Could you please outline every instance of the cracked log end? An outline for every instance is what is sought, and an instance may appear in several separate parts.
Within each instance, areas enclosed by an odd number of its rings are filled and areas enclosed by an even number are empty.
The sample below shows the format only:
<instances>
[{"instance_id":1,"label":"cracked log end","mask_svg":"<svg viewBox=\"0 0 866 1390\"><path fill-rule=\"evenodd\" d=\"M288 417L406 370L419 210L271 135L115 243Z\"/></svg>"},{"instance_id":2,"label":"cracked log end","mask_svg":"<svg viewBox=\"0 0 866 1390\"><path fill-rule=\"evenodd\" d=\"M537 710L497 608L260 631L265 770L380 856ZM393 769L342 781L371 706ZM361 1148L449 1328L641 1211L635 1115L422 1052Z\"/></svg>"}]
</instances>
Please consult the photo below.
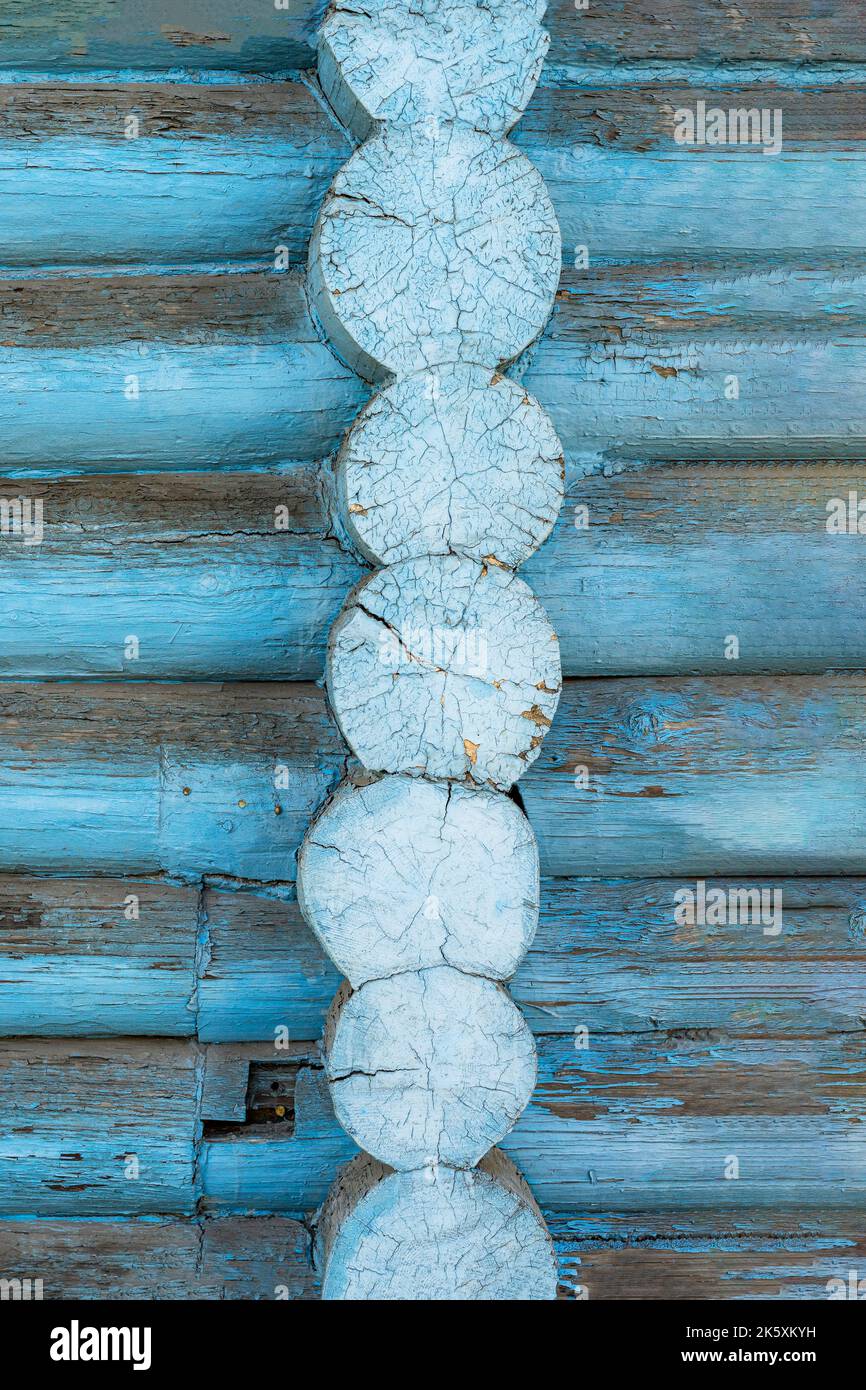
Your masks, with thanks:
<instances>
[{"instance_id":1,"label":"cracked log end","mask_svg":"<svg viewBox=\"0 0 866 1390\"><path fill-rule=\"evenodd\" d=\"M317 1235L317 1252L323 1273L323 1297L328 1300L550 1300L555 1298L557 1274L554 1250L539 1210L525 1182L505 1156L494 1149L472 1172L444 1168L397 1174L362 1153L345 1168L333 1186L322 1211Z\"/></svg>"},{"instance_id":2,"label":"cracked log end","mask_svg":"<svg viewBox=\"0 0 866 1390\"><path fill-rule=\"evenodd\" d=\"M536 1076L535 1044L522 1014L503 988L492 981L440 966L369 982L351 994L346 987L338 993L326 1024L325 1050L327 1074L337 1119L362 1149L399 1171L413 1170L442 1163L458 1168L471 1167L508 1132L530 1099Z\"/></svg>"},{"instance_id":3,"label":"cracked log end","mask_svg":"<svg viewBox=\"0 0 866 1390\"><path fill-rule=\"evenodd\" d=\"M408 560L372 575L352 591L330 634L326 675L331 704L344 736L359 760L371 771L406 772L442 779L462 779L507 790L535 758L555 712L561 686L559 647L546 615L527 585L510 571L453 557Z\"/></svg>"},{"instance_id":4,"label":"cracked log end","mask_svg":"<svg viewBox=\"0 0 866 1390\"><path fill-rule=\"evenodd\" d=\"M426 121L459 121L480 131L502 135L521 117L538 80L550 39L541 25L547 0L365 0L363 7L335 0L320 29L318 68L321 85L338 115L360 140L366 139L377 121L404 126Z\"/></svg>"},{"instance_id":5,"label":"cracked log end","mask_svg":"<svg viewBox=\"0 0 866 1390\"><path fill-rule=\"evenodd\" d=\"M487 369L467 365L437 369L395 381L372 400L353 425L338 460L338 483L342 512L354 543L373 563L385 565L421 555L455 553L515 568L539 547L551 531L563 499L563 449L546 411L520 385Z\"/></svg>"},{"instance_id":6,"label":"cracked log end","mask_svg":"<svg viewBox=\"0 0 866 1390\"><path fill-rule=\"evenodd\" d=\"M505 979L513 973L532 941L538 918L539 870L536 840L525 816L511 800L499 794L394 775L362 788L343 787L309 829L299 854L298 897L303 915L332 959L354 987L395 973L446 964L474 975Z\"/></svg>"},{"instance_id":7,"label":"cracked log end","mask_svg":"<svg viewBox=\"0 0 866 1390\"><path fill-rule=\"evenodd\" d=\"M463 361L493 367L511 361L541 332L552 307L560 275L561 242L556 217L543 180L525 156L507 142L453 125L433 134L419 128L387 129L356 152L337 174L321 210L310 245L309 298L333 347L357 373L374 382L444 363Z\"/></svg>"}]
</instances>

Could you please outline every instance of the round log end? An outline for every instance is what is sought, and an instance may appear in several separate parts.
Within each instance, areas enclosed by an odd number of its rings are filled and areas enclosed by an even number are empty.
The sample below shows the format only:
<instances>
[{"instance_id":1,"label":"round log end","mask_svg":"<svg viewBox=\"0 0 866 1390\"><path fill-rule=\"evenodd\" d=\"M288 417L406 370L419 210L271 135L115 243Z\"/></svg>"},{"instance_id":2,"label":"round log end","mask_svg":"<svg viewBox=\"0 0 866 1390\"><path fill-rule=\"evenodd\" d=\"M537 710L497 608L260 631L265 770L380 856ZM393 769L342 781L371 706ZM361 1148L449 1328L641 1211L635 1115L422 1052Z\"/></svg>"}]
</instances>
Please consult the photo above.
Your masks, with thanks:
<instances>
[{"instance_id":1,"label":"round log end","mask_svg":"<svg viewBox=\"0 0 866 1390\"><path fill-rule=\"evenodd\" d=\"M433 370L396 381L371 400L351 430L339 457L338 480L344 518L356 546L374 563L385 565L427 554L458 554L515 568L548 537L562 503L564 470L562 447L547 413L520 385L487 369L466 365Z\"/></svg>"},{"instance_id":2,"label":"round log end","mask_svg":"<svg viewBox=\"0 0 866 1390\"><path fill-rule=\"evenodd\" d=\"M440 1168L397 1174L363 1153L350 1163L334 1185L321 1213L317 1243L323 1276L323 1297L328 1300L469 1300L550 1300L556 1297L557 1270L553 1246L540 1213L523 1179L504 1155L494 1150L472 1172Z\"/></svg>"},{"instance_id":3,"label":"round log end","mask_svg":"<svg viewBox=\"0 0 866 1390\"><path fill-rule=\"evenodd\" d=\"M559 281L561 248L558 224L543 180L525 156L507 142L455 125L436 130L388 128L357 150L338 173L321 209L311 243L309 285L311 302L336 351L355 371L372 381L416 371L459 360L492 367L510 361L537 337L547 320Z\"/></svg>"},{"instance_id":4,"label":"round log end","mask_svg":"<svg viewBox=\"0 0 866 1390\"><path fill-rule=\"evenodd\" d=\"M400 972L446 964L471 974L506 980L513 973L528 948L537 926L539 881L537 845L531 827L519 808L502 794L393 775L364 787L343 786L307 832L299 857L298 896L302 913L332 959L353 986Z\"/></svg>"},{"instance_id":5,"label":"round log end","mask_svg":"<svg viewBox=\"0 0 866 1390\"><path fill-rule=\"evenodd\" d=\"M435 120L456 121L492 134L503 134L521 117L538 80L549 40L541 24L547 0L401 0L366 0L362 8L346 0L334 0L320 30L318 67L321 84L338 115L360 140L366 139L376 122L405 126Z\"/></svg>"},{"instance_id":6,"label":"round log end","mask_svg":"<svg viewBox=\"0 0 866 1390\"><path fill-rule=\"evenodd\" d=\"M545 614L529 588L510 571L452 556L408 560L374 574L354 588L332 630L326 663L330 701L344 737L365 767L372 771L425 774L435 779L455 779L507 789L536 758L556 708L561 687L560 648Z\"/></svg>"},{"instance_id":7,"label":"round log end","mask_svg":"<svg viewBox=\"0 0 866 1390\"><path fill-rule=\"evenodd\" d=\"M524 1018L505 990L494 982L443 966L372 981L340 999L329 1018L325 1041L327 1074L337 1120L364 1150L399 1171L445 1164L455 1167L471 1167L508 1132L530 1099L536 1076L535 1044Z\"/></svg>"}]
</instances>

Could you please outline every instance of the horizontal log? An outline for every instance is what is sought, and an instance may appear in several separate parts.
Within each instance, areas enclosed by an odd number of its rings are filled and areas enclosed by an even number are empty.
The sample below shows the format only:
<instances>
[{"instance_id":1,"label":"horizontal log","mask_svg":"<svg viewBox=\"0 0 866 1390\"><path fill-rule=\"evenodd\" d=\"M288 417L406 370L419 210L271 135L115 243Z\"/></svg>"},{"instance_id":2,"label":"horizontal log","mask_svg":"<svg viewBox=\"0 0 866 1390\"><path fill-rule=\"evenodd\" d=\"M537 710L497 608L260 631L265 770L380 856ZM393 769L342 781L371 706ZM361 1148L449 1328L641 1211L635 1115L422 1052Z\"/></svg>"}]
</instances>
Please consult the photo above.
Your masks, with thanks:
<instances>
[{"instance_id":1,"label":"horizontal log","mask_svg":"<svg viewBox=\"0 0 866 1390\"><path fill-rule=\"evenodd\" d=\"M315 809L343 771L345 752L334 726L326 718L322 691L310 686L260 683L227 687L188 684L129 687L24 686L0 688L5 803L8 815L0 832L0 864L5 870L60 873L167 873L190 881L209 873L266 882L293 879L295 851Z\"/></svg>"},{"instance_id":2,"label":"horizontal log","mask_svg":"<svg viewBox=\"0 0 866 1390\"><path fill-rule=\"evenodd\" d=\"M224 84L134 83L121 71L110 85L16 81L0 85L0 194L4 195L4 235L0 267L187 266L197 263L300 267L327 187L352 150L351 142L309 81ZM562 230L566 265L574 265L576 248L586 246L591 265L745 259L753 265L832 257L862 262L864 248L863 138L866 84L853 78L777 84L772 73L755 82L743 73L724 83L705 70L702 74L632 81L625 87L602 79L592 87L540 87L511 138L543 175ZM690 147L675 141L675 112L703 101L722 110L770 110L781 145L767 158L760 143ZM27 199L19 195L26 175Z\"/></svg>"},{"instance_id":3,"label":"horizontal log","mask_svg":"<svg viewBox=\"0 0 866 1390\"><path fill-rule=\"evenodd\" d=\"M855 1207L863 1198L863 1036L843 1040L695 1041L687 1036L658 1036L596 1039L584 1053L569 1039L543 1039L539 1048L539 1080L534 1099L501 1146L526 1177L543 1207L564 1211L650 1210L703 1208L731 1213L749 1207ZM300 1169L295 1152L304 1139L237 1135L205 1140L202 1152L202 1179L207 1207L214 1210L293 1210L298 1197L318 1199L328 1182L327 1166L337 1144L347 1142L324 1112L304 1147L309 1161ZM294 1187L301 1170L302 1187Z\"/></svg>"},{"instance_id":4,"label":"horizontal log","mask_svg":"<svg viewBox=\"0 0 866 1390\"><path fill-rule=\"evenodd\" d=\"M814 72L764 70L759 76L746 70L738 74L728 65L720 71L702 64L677 71L648 62L636 65L627 76L588 61L577 72L549 67L512 139L535 148L552 147L567 155L575 145L605 150L684 154L693 159L750 158L761 155L762 141L776 149L773 134L780 136L783 151L837 152L861 148L864 135L862 119L866 94L859 81L866 73L830 70L819 83ZM683 119L678 124L674 113L689 109L695 115L698 102L703 102L707 113L720 108L727 115L723 135L731 134L727 112L758 112L757 118L735 117L733 130L745 143L681 145L675 133L689 130ZM760 125L760 111L769 112L763 132Z\"/></svg>"},{"instance_id":5,"label":"horizontal log","mask_svg":"<svg viewBox=\"0 0 866 1390\"><path fill-rule=\"evenodd\" d=\"M48 73L107 68L221 70L255 73L314 66L314 33L323 8L323 0L292 0L282 8L257 6L241 9L229 0L143 0L131 10L115 1L95 9L89 0L75 0L58 15L35 15L27 0L15 0L4 9L2 28L2 68L27 67ZM552 38L547 65L654 61L714 63L723 62L864 62L866 54L858 0L839 0L831 7L817 7L806 0L747 0L727 10L709 2L688 4L683 0L622 0L577 11L572 0L550 0L544 23Z\"/></svg>"},{"instance_id":6,"label":"horizontal log","mask_svg":"<svg viewBox=\"0 0 866 1390\"><path fill-rule=\"evenodd\" d=\"M863 871L866 681L861 673L803 677L569 681L539 758L518 785L539 843L542 873L554 877L580 876L845 875ZM164 873L195 882L204 875L282 884L294 879L296 849L314 810L343 775L348 758L317 687L272 683L227 686L188 683L177 685L0 685L0 781L6 814L0 833L0 871L59 875Z\"/></svg>"},{"instance_id":7,"label":"horizontal log","mask_svg":"<svg viewBox=\"0 0 866 1390\"><path fill-rule=\"evenodd\" d=\"M602 876L658 874L856 874L862 870L862 847L866 826L863 743L866 708L866 678L862 675L772 678L593 681L570 683L538 761L520 784L524 805L538 837L542 870L553 877L576 873Z\"/></svg>"},{"instance_id":8,"label":"horizontal log","mask_svg":"<svg viewBox=\"0 0 866 1390\"><path fill-rule=\"evenodd\" d=\"M75 1044L3 1043L0 1048L3 1082L0 1169L3 1175L0 1209L4 1215L27 1215L193 1213L197 1202L192 1177L198 1128L197 1100L202 1064L192 1045L166 1042L148 1044L126 1039L122 1045L83 1041Z\"/></svg>"},{"instance_id":9,"label":"horizontal log","mask_svg":"<svg viewBox=\"0 0 866 1390\"><path fill-rule=\"evenodd\" d=\"M169 1300L310 1299L318 1297L318 1287L311 1263L308 1232L300 1223L281 1216L245 1219L199 1219L87 1220L39 1218L30 1220L0 1221L0 1279L41 1280L41 1296L46 1300Z\"/></svg>"},{"instance_id":10,"label":"horizontal log","mask_svg":"<svg viewBox=\"0 0 866 1390\"><path fill-rule=\"evenodd\" d=\"M39 13L25 0L8 0L0 22L0 68L24 67L47 73L122 68L162 71L177 69L231 71L253 73L310 67L315 65L315 31L324 7L324 0L288 0L285 4L240 6L232 0L143 0L131 7L117 0L94 5L93 0L73 0L56 13Z\"/></svg>"},{"instance_id":11,"label":"horizontal log","mask_svg":"<svg viewBox=\"0 0 866 1390\"><path fill-rule=\"evenodd\" d=\"M726 907L719 922L678 923L676 894L689 885L673 880L617 881L546 879L542 885L540 924L535 938L509 989L536 1034L618 1034L699 1029L731 1036L810 1036L859 1031L864 1025L866 880L758 880L751 888L763 893L764 917L757 908L728 913L738 882L709 880L704 894L723 890ZM139 1035L193 1036L206 1043L269 1042L283 1033L295 1041L319 1037L340 976L302 920L293 899L126 880L37 880L0 877L0 1035L75 1037Z\"/></svg>"},{"instance_id":12,"label":"horizontal log","mask_svg":"<svg viewBox=\"0 0 866 1390\"><path fill-rule=\"evenodd\" d=\"M560 1262L560 1297L599 1300L714 1300L826 1299L837 1279L850 1289L849 1271L863 1267L864 1241L855 1220L834 1213L772 1212L737 1215L733 1222L712 1213L651 1213L645 1219L630 1213L568 1216L551 1212L548 1221Z\"/></svg>"},{"instance_id":13,"label":"horizontal log","mask_svg":"<svg viewBox=\"0 0 866 1390\"><path fill-rule=\"evenodd\" d=\"M679 1031L589 1038L545 1037L539 1042L539 1081L533 1100L502 1144L545 1208L562 1212L703 1210L724 1225L751 1210L857 1210L864 1201L864 1037L862 1032L834 1038L723 1038ZM310 1211L321 1203L338 1167L355 1149L335 1120L317 1057L302 1045L284 1052L278 1046L197 1048L192 1042L123 1040L2 1043L0 1057L6 1083L2 1105L4 1173L0 1215L191 1214L198 1191L208 1211L237 1213Z\"/></svg>"},{"instance_id":14,"label":"horizontal log","mask_svg":"<svg viewBox=\"0 0 866 1390\"><path fill-rule=\"evenodd\" d=\"M27 483L31 508L41 505L43 541L35 547L11 536L0 545L0 602L7 617L0 645L0 673L8 679L319 679L324 668L326 635L364 567L337 535L327 502L330 474L326 467L301 466L267 473L176 473L130 478L105 475ZM866 668L866 631L850 615L866 606L866 535L827 533L828 505L866 495L866 464L858 462L737 462L641 462L623 470L588 473L571 467L567 497L551 539L522 569L557 631L566 676L727 672L732 669L729 638L737 637L739 673ZM139 641L130 658L129 637Z\"/></svg>"},{"instance_id":15,"label":"horizontal log","mask_svg":"<svg viewBox=\"0 0 866 1390\"><path fill-rule=\"evenodd\" d=\"M0 266L70 266L97 263L181 266L193 262L252 260L263 266L304 264L311 225L333 175L352 150L350 140L324 112L308 86L297 82L236 87L123 84L111 88L44 84L0 86L0 192L4 206L4 234Z\"/></svg>"},{"instance_id":16,"label":"horizontal log","mask_svg":"<svg viewBox=\"0 0 866 1390\"><path fill-rule=\"evenodd\" d=\"M320 340L310 320L299 279L276 276L162 277L151 276L23 281L0 280L0 323L5 324L0 349L0 424L5 442L4 472L77 472L274 465L293 459L315 460L330 451L369 393Z\"/></svg>"},{"instance_id":17,"label":"horizontal log","mask_svg":"<svg viewBox=\"0 0 866 1390\"><path fill-rule=\"evenodd\" d=\"M123 275L0 279L0 422L5 442L5 475L274 467L292 460L311 463L334 451L371 391L332 355L316 334L298 276L249 272L232 274ZM733 251L717 268L673 264L679 252L660 246L661 264L568 270L546 335L514 372L552 415L574 477L601 466L646 460L864 459L866 428L860 384L866 358L866 277L829 253L824 270L808 266L809 251L784 269L752 269Z\"/></svg>"},{"instance_id":18,"label":"horizontal log","mask_svg":"<svg viewBox=\"0 0 866 1390\"><path fill-rule=\"evenodd\" d=\"M810 0L747 0L730 7L686 0L618 0L577 10L572 0L550 0L544 23L552 35L547 67L563 63L598 64L653 61L676 63L740 63L779 60L793 63L845 61L858 64L866 59L866 49L858 0L837 0L831 7L817 6Z\"/></svg>"},{"instance_id":19,"label":"horizontal log","mask_svg":"<svg viewBox=\"0 0 866 1390\"><path fill-rule=\"evenodd\" d=\"M738 1214L735 1223L709 1222L700 1214L656 1213L650 1221L630 1213L596 1216L544 1213L559 1256L561 1298L738 1300L760 1298L825 1299L829 1279L847 1279L850 1268L862 1268L866 1253L855 1220L840 1214L797 1212ZM289 1217L270 1216L92 1220L36 1218L0 1222L0 1278L41 1280L44 1300L205 1299L318 1299L319 1286L309 1262L307 1230Z\"/></svg>"}]
</instances>

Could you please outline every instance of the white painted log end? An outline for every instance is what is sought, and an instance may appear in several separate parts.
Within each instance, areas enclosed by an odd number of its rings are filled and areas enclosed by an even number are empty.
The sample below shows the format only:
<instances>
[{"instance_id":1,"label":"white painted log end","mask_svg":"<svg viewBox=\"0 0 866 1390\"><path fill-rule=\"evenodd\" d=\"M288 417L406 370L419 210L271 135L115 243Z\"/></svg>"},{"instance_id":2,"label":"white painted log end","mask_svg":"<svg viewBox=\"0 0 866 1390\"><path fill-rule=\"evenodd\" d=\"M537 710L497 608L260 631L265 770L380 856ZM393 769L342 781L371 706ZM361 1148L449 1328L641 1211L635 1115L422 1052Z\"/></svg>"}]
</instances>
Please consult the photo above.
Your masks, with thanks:
<instances>
[{"instance_id":1,"label":"white painted log end","mask_svg":"<svg viewBox=\"0 0 866 1390\"><path fill-rule=\"evenodd\" d=\"M495 1149L473 1171L457 1171L443 1167L397 1174L363 1153L351 1162L336 1181L322 1210L317 1235L317 1257L323 1276L323 1295L326 1300L430 1300L551 1300L556 1297L557 1269L553 1246L536 1203L523 1179L505 1156Z\"/></svg>"},{"instance_id":2,"label":"white painted log end","mask_svg":"<svg viewBox=\"0 0 866 1390\"><path fill-rule=\"evenodd\" d=\"M486 133L503 134L519 119L536 86L550 39L541 25L547 0L366 0L362 8L350 0L334 0L320 30L318 64L320 83L337 114L360 140L366 139L379 121L402 126L437 120L461 122Z\"/></svg>"},{"instance_id":3,"label":"white painted log end","mask_svg":"<svg viewBox=\"0 0 866 1390\"><path fill-rule=\"evenodd\" d=\"M333 961L354 986L393 974L445 964L474 975L503 980L512 975L529 946L537 925L539 884L538 852L532 829L518 806L501 794L402 776L389 776L365 787L343 786L308 830L299 855L298 896L302 913Z\"/></svg>"},{"instance_id":4,"label":"white painted log end","mask_svg":"<svg viewBox=\"0 0 866 1390\"><path fill-rule=\"evenodd\" d=\"M309 298L333 347L355 371L374 382L458 360L493 367L509 362L540 334L552 307L560 275L561 241L554 210L541 176L524 155L507 142L458 126L444 126L435 134L423 128L387 129L356 151L338 173L321 209L310 244Z\"/></svg>"},{"instance_id":5,"label":"white painted log end","mask_svg":"<svg viewBox=\"0 0 866 1390\"><path fill-rule=\"evenodd\" d=\"M329 638L327 681L332 708L347 742L365 767L373 771L421 774L508 789L535 758L555 712L562 683L558 642L545 613L527 585L509 570L451 556L408 560L371 575L351 592Z\"/></svg>"},{"instance_id":6,"label":"white painted log end","mask_svg":"<svg viewBox=\"0 0 866 1390\"><path fill-rule=\"evenodd\" d=\"M546 411L519 384L488 369L460 364L399 379L373 398L351 429L338 460L338 488L343 518L358 550L376 564L385 565L427 554L456 554L516 567L539 547L551 531L562 502L564 479L563 449Z\"/></svg>"},{"instance_id":7,"label":"white painted log end","mask_svg":"<svg viewBox=\"0 0 866 1390\"><path fill-rule=\"evenodd\" d=\"M507 1133L528 1103L536 1078L535 1042L519 1009L499 984L443 966L370 981L351 994L343 993L329 1017L325 1039L326 1067L336 1118L361 1148L397 1170L405 1171L442 1164L470 1168Z\"/></svg>"}]
</instances>

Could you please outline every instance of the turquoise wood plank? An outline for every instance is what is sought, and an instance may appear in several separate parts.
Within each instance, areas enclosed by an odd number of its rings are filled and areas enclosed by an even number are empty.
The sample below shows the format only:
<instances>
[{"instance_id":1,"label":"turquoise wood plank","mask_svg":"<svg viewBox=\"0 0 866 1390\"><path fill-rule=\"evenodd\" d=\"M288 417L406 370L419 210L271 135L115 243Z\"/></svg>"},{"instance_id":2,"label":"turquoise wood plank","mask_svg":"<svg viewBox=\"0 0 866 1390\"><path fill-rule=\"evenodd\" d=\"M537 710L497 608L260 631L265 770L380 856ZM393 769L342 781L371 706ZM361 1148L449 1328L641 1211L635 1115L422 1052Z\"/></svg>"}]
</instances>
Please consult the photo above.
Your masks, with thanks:
<instances>
[{"instance_id":1,"label":"turquoise wood plank","mask_svg":"<svg viewBox=\"0 0 866 1390\"><path fill-rule=\"evenodd\" d=\"M11 1036L197 1036L203 1043L270 1042L286 1033L291 1040L317 1039L340 978L303 921L287 888L275 898L124 880L36 880L0 876L0 1034ZM538 933L510 988L535 1033L572 1035L581 1026L593 1034L712 1028L725 1035L821 1035L860 1030L866 990L866 880L760 880L751 887L765 893L766 921L751 915L717 924L679 925L674 916L680 880L617 881L545 879ZM706 893L728 892L742 884L709 880ZM770 920L775 903L779 906L779 931Z\"/></svg>"},{"instance_id":2,"label":"turquoise wood plank","mask_svg":"<svg viewBox=\"0 0 866 1390\"><path fill-rule=\"evenodd\" d=\"M705 869L720 874L860 874L866 838L866 757L864 751L866 676L843 677L721 678L653 682L642 680L576 682L570 685L538 760L519 784L527 814L538 836L542 863L550 875L701 874Z\"/></svg>"},{"instance_id":3,"label":"turquoise wood plank","mask_svg":"<svg viewBox=\"0 0 866 1390\"><path fill-rule=\"evenodd\" d=\"M10 477L106 471L245 468L317 459L333 451L370 392L316 336L298 278L275 274L233 275L0 279L0 311L8 324L0 345L0 423L6 443L3 472ZM861 459L866 456L864 290L860 271L770 270L751 276L736 258L723 273L655 267L599 269L581 286L579 272L569 272L547 334L515 372L550 410L575 476L607 463L646 459ZM795 285L787 311L781 307L790 284Z\"/></svg>"},{"instance_id":4,"label":"turquoise wood plank","mask_svg":"<svg viewBox=\"0 0 866 1390\"><path fill-rule=\"evenodd\" d=\"M314 66L315 31L325 0L288 0L278 8L272 4L237 4L235 0L143 0L131 7L122 0L71 0L58 12L39 12L26 0L6 0L0 20L1 67L30 67L41 72L108 68L175 69L224 69L249 73Z\"/></svg>"},{"instance_id":5,"label":"turquoise wood plank","mask_svg":"<svg viewBox=\"0 0 866 1390\"><path fill-rule=\"evenodd\" d=\"M314 65L314 31L324 0L291 0L282 8L236 4L231 0L141 0L132 10L119 0L73 0L58 14L36 14L26 0L9 0L2 16L3 66L34 66L45 72L118 67L149 69L182 68L254 72ZM856 0L837 0L831 8L783 0L745 0L734 9L690 5L684 0L621 0L576 11L572 0L550 0L545 22L553 37L547 67L565 63L626 63L646 60L712 63L762 61L862 62L866 57L860 10Z\"/></svg>"},{"instance_id":6,"label":"turquoise wood plank","mask_svg":"<svg viewBox=\"0 0 866 1390\"><path fill-rule=\"evenodd\" d=\"M0 674L9 679L319 679L327 633L363 567L340 541L325 498L331 474L326 466L298 467L258 473L178 474L29 483L25 494L42 507L43 539L37 547L9 537L0 544L0 606L11 619L0 631ZM611 473L570 469L566 501L553 535L523 569L559 635L564 670L567 676L861 669L866 666L866 633L850 612L866 606L866 535L827 533L828 502L866 496L866 463L760 463L738 460L727 464L640 462ZM739 643L737 661L731 659L730 635Z\"/></svg>"},{"instance_id":7,"label":"turquoise wood plank","mask_svg":"<svg viewBox=\"0 0 866 1390\"><path fill-rule=\"evenodd\" d=\"M203 909L199 891L136 881L86 880L49 881L0 877L0 1032L9 1036L83 1037L113 1035L187 1036L196 1033L197 986L204 962L200 948Z\"/></svg>"},{"instance_id":8,"label":"turquoise wood plank","mask_svg":"<svg viewBox=\"0 0 866 1390\"><path fill-rule=\"evenodd\" d=\"M539 1040L539 1082L533 1101L504 1144L547 1207L561 1212L611 1210L642 1212L703 1210L723 1225L748 1212L857 1210L863 1202L863 1038L738 1038L659 1032L622 1038L591 1035L588 1048L576 1048L570 1036ZM191 1214L195 1191L200 1189L205 1209L220 1212L303 1212L315 1208L352 1147L332 1114L319 1070L301 1069L292 1114L264 1125L221 1122L218 1136L206 1128L213 1108L203 1070L220 1049L201 1050L187 1042L122 1040L112 1042L2 1043L0 1056L9 1085L4 1092L0 1215L15 1216ZM247 1068L230 1073L241 1114L249 1089ZM739 1158L738 1180L724 1177L730 1154Z\"/></svg>"},{"instance_id":9,"label":"turquoise wood plank","mask_svg":"<svg viewBox=\"0 0 866 1390\"><path fill-rule=\"evenodd\" d=\"M4 1216L23 1215L193 1213L196 1201L193 1180L198 1117L197 1099L202 1063L191 1046L181 1043L143 1043L127 1039L121 1046L82 1041L74 1044L26 1041L1 1045L0 1062L4 1081L0 1133L0 1210Z\"/></svg>"},{"instance_id":10,"label":"turquoise wood plank","mask_svg":"<svg viewBox=\"0 0 866 1390\"><path fill-rule=\"evenodd\" d=\"M125 83L120 72L111 87L5 83L0 104L0 190L4 195L4 231L0 267L244 263L272 266L279 246L289 264L300 265L327 185L352 148L317 94L300 82L238 88ZM603 84L594 92L541 89L512 136L544 176L562 228L566 265L574 265L577 247L586 246L590 265L701 260L715 265L739 256L756 265L834 256L861 260L866 249L863 134L864 82L784 89L777 99L772 85L744 91L740 82L721 87L704 71L703 78L642 83L625 95ZM708 96L727 108L752 100L782 111L783 148L770 159L758 149L692 151L672 140L672 111Z\"/></svg>"},{"instance_id":11,"label":"turquoise wood plank","mask_svg":"<svg viewBox=\"0 0 866 1390\"><path fill-rule=\"evenodd\" d=\"M0 193L3 199L3 235L0 266L55 265L70 267L87 263L179 265L188 262L251 260L262 266L304 264L309 231L331 177L353 148L348 137L328 115L316 93L302 82L208 86L124 83L120 73L111 87L14 82L3 85L0 112Z\"/></svg>"},{"instance_id":12,"label":"turquoise wood plank","mask_svg":"<svg viewBox=\"0 0 866 1390\"><path fill-rule=\"evenodd\" d=\"M840 674L828 676L595 680L567 683L553 728L519 788L540 845L543 871L550 876L845 875L862 873L866 810L866 677ZM294 879L295 851L312 814L346 770L347 756L317 687L273 684L225 686L191 683L124 686L0 686L0 788L6 813L0 833L0 871L36 874L166 874L190 880L206 874L280 885Z\"/></svg>"},{"instance_id":13,"label":"turquoise wood plank","mask_svg":"<svg viewBox=\"0 0 866 1390\"><path fill-rule=\"evenodd\" d=\"M653 1035L636 1039L598 1039L583 1053L568 1039L543 1039L539 1049L539 1082L532 1102L502 1145L524 1173L542 1205L553 1210L607 1212L613 1203L620 1211L709 1210L725 1224L740 1210L800 1208L823 1210L857 1208L864 1196L863 1140L857 1136L863 1117L863 1042L861 1038L720 1043ZM256 1136L205 1140L202 1151L202 1178L205 1202L211 1210L294 1210L293 1203L320 1201L328 1187L326 1121L322 1116L309 1142L302 1134L285 1139ZM740 1162L737 1181L724 1177L732 1154ZM335 1119L330 1119L332 1145L342 1142ZM302 1171L299 1150L310 1154Z\"/></svg>"},{"instance_id":14,"label":"turquoise wood plank","mask_svg":"<svg viewBox=\"0 0 866 1390\"><path fill-rule=\"evenodd\" d=\"M143 1218L43 1218L0 1221L0 1278L41 1278L43 1299L104 1300L153 1299L161 1300L313 1299L320 1296L310 1257L310 1237L304 1226L286 1217L215 1219Z\"/></svg>"},{"instance_id":15,"label":"turquoise wood plank","mask_svg":"<svg viewBox=\"0 0 866 1390\"><path fill-rule=\"evenodd\" d=\"M846 1278L849 1267L861 1266L866 1251L854 1217L839 1213L784 1212L737 1214L734 1222L708 1221L704 1213L570 1214L548 1211L544 1215L556 1246L560 1270L560 1297L588 1296L590 1300L826 1298L829 1279ZM307 1230L285 1216L205 1217L195 1219L161 1218L43 1218L0 1221L0 1276L42 1278L44 1298L91 1299L317 1299L320 1293L310 1262Z\"/></svg>"}]
</instances>

